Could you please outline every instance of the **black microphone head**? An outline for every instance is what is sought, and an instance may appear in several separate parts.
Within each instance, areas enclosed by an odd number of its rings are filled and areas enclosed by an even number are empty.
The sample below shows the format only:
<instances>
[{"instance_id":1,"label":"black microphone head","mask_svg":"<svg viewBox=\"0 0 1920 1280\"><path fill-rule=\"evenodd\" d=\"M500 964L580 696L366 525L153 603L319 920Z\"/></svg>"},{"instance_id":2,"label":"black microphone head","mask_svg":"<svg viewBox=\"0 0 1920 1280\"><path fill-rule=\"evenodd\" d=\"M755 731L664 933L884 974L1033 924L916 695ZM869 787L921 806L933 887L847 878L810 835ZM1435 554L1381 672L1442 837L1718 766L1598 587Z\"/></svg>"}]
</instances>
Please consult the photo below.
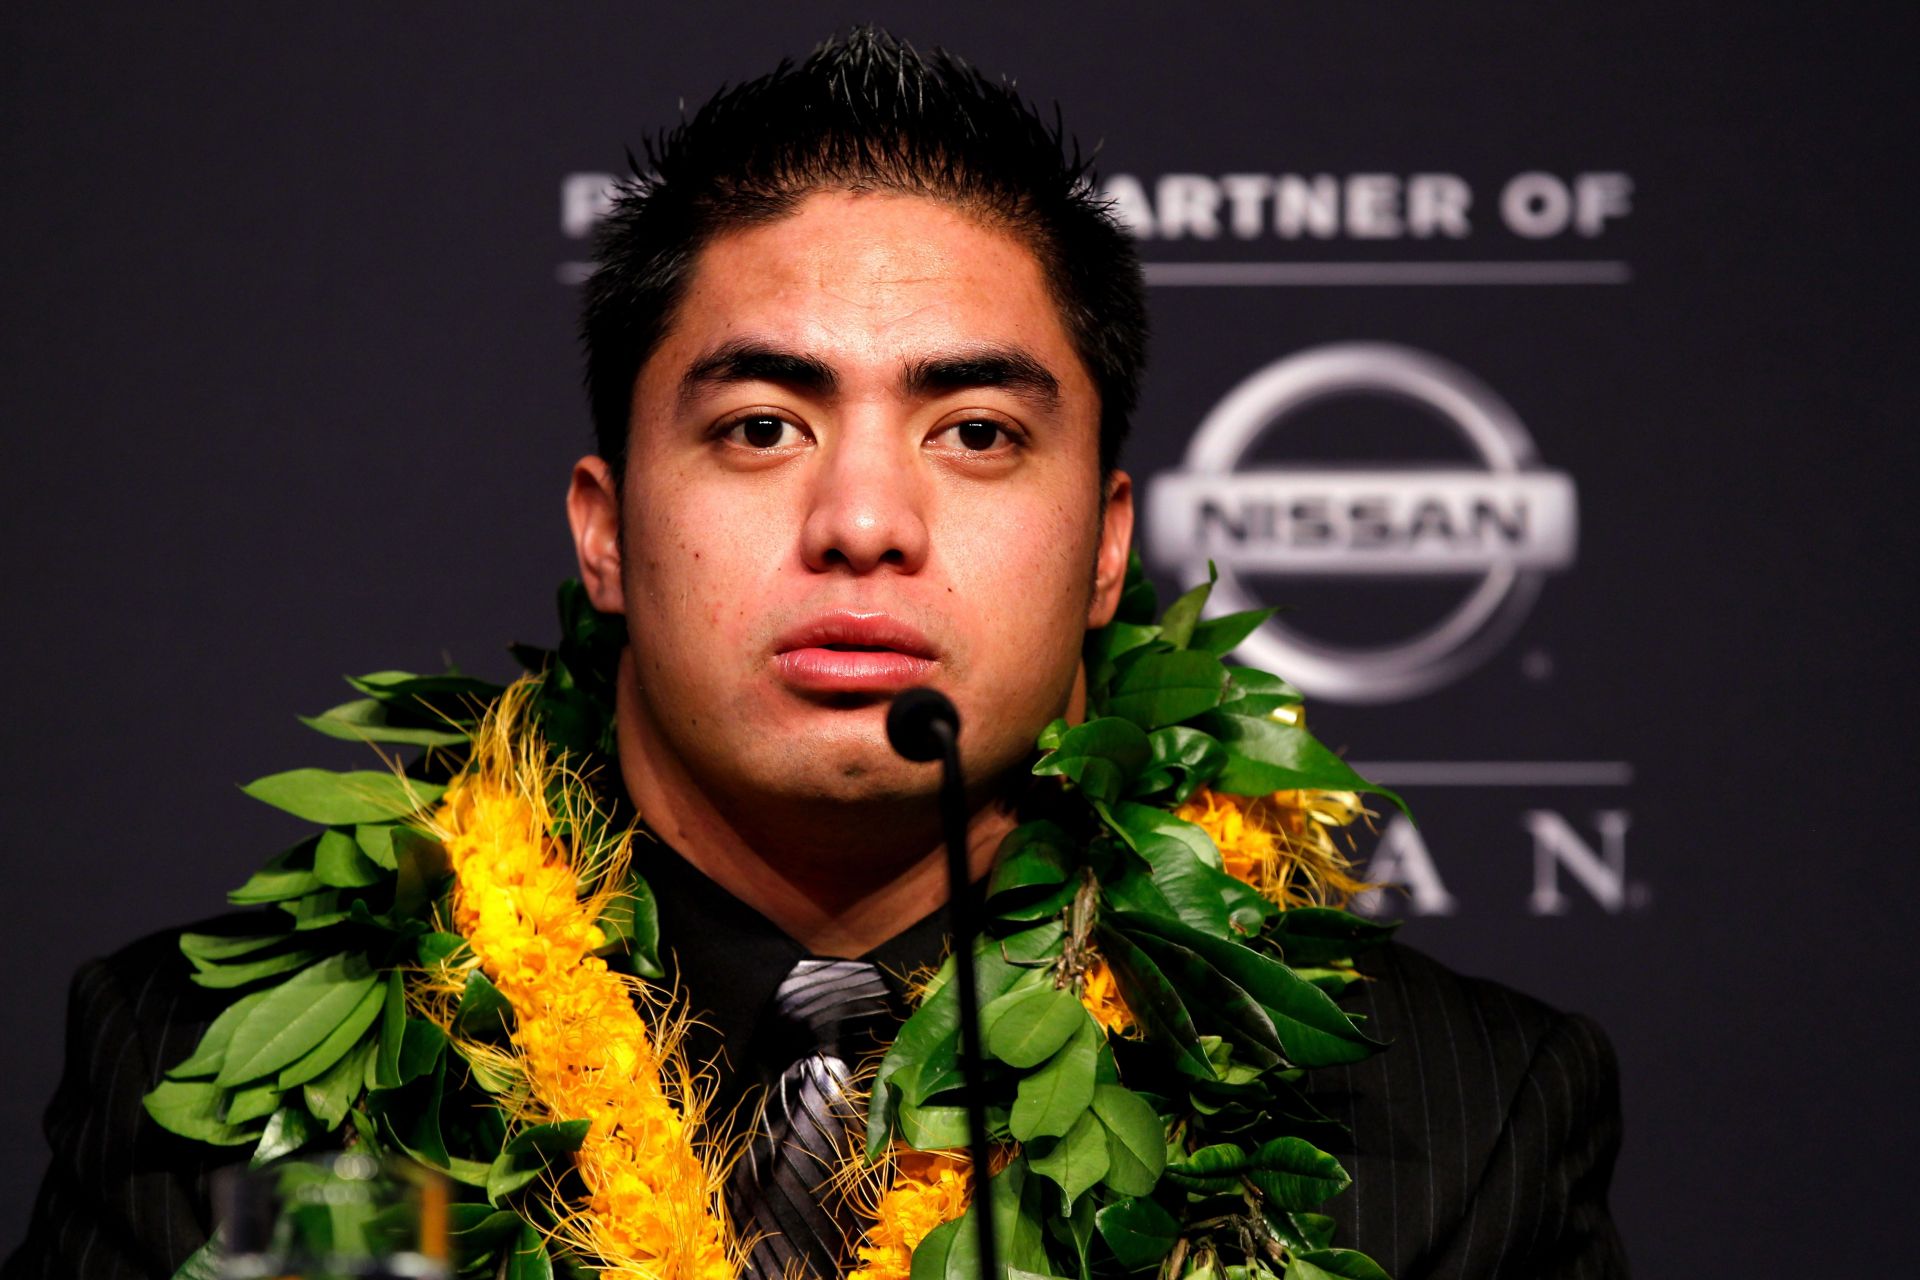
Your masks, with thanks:
<instances>
[{"instance_id":1,"label":"black microphone head","mask_svg":"<svg viewBox=\"0 0 1920 1280\"><path fill-rule=\"evenodd\" d=\"M958 738L959 720L956 708L946 696L931 688L915 687L903 691L894 698L888 710L886 723L888 738L895 751L906 759L923 762L942 758L947 737Z\"/></svg>"}]
</instances>

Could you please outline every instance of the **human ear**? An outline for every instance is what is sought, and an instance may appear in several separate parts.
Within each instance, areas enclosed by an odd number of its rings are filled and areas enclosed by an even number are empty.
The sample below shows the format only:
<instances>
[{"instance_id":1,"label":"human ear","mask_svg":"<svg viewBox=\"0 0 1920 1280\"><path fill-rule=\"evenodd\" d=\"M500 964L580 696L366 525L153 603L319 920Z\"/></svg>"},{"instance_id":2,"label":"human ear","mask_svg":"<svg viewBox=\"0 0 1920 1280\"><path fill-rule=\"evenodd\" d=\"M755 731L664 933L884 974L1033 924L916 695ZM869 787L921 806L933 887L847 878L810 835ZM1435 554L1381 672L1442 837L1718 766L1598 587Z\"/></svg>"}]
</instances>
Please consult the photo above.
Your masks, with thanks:
<instances>
[{"instance_id":1,"label":"human ear","mask_svg":"<svg viewBox=\"0 0 1920 1280\"><path fill-rule=\"evenodd\" d=\"M604 613L624 614L624 604L620 527L620 501L607 461L596 455L588 455L574 463L566 503L582 581L595 608Z\"/></svg>"},{"instance_id":2,"label":"human ear","mask_svg":"<svg viewBox=\"0 0 1920 1280\"><path fill-rule=\"evenodd\" d=\"M1131 479L1124 471L1114 470L1108 478L1100 539L1095 562L1094 588L1089 605L1087 624L1090 629L1108 625L1116 612L1123 587L1129 555L1134 518L1134 509Z\"/></svg>"}]
</instances>

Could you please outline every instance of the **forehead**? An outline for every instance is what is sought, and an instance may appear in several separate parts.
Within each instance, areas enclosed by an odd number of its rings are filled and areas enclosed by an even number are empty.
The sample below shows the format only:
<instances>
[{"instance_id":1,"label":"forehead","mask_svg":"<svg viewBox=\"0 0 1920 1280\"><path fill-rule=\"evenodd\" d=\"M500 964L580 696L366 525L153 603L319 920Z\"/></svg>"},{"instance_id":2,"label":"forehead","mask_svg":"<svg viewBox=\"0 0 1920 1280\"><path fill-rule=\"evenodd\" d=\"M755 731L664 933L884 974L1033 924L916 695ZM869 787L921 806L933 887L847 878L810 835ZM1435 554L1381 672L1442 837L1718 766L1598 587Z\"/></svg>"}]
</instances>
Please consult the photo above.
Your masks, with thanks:
<instances>
[{"instance_id":1,"label":"forehead","mask_svg":"<svg viewBox=\"0 0 1920 1280\"><path fill-rule=\"evenodd\" d=\"M1037 258L1015 234L944 202L921 196L834 191L812 194L792 213L775 221L723 234L702 249L664 339L648 364L673 377L696 354L724 341L760 340L816 355L847 376L889 373L902 364L957 347L990 343L1023 349L1049 367L1069 401L1091 403L1095 393Z\"/></svg>"}]
</instances>

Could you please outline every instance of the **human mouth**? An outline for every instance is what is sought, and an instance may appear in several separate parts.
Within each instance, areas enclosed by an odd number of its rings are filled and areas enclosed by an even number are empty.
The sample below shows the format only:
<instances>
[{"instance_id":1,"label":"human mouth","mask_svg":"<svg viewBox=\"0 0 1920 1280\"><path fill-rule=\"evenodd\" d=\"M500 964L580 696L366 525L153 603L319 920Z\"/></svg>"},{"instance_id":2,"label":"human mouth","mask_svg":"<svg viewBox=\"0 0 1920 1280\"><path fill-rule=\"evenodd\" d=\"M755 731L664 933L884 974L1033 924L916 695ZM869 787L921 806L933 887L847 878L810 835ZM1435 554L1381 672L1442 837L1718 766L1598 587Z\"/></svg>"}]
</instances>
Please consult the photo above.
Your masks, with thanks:
<instances>
[{"instance_id":1,"label":"human mouth","mask_svg":"<svg viewBox=\"0 0 1920 1280\"><path fill-rule=\"evenodd\" d=\"M797 692L828 695L891 694L926 681L938 662L933 646L917 629L887 615L836 612L816 617L790 630L776 642L774 664L782 680Z\"/></svg>"}]
</instances>

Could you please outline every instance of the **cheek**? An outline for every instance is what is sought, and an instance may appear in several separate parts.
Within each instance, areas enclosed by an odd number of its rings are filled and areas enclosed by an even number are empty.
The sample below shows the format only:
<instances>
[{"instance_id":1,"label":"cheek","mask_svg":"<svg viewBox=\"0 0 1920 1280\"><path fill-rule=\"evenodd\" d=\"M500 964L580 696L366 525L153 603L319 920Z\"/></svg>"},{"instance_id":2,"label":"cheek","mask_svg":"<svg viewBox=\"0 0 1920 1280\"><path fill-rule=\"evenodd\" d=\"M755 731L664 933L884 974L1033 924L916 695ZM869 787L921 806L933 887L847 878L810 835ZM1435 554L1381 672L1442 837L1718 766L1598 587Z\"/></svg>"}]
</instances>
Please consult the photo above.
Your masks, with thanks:
<instances>
[{"instance_id":1,"label":"cheek","mask_svg":"<svg viewBox=\"0 0 1920 1280\"><path fill-rule=\"evenodd\" d=\"M1097 543L1096 512L1080 503L1059 501L995 502L965 520L955 532L953 559L956 585L969 598L990 603L991 619L981 619L995 632L1018 636L1016 644L994 646L1014 662L1030 661L1041 635L1060 636L1059 649L1077 653L1091 590L1094 550ZM1028 657L1017 657L1024 647Z\"/></svg>"},{"instance_id":2,"label":"cheek","mask_svg":"<svg viewBox=\"0 0 1920 1280\"><path fill-rule=\"evenodd\" d=\"M765 580L779 559L754 536L768 525L735 501L688 486L664 485L634 496L628 507L626 529L632 531L626 550L629 598L641 601L645 618L634 618L636 633L643 627L655 641L672 636L684 642L676 665L708 663L733 649L724 642L742 638L751 622L750 602L764 597Z\"/></svg>"}]
</instances>

